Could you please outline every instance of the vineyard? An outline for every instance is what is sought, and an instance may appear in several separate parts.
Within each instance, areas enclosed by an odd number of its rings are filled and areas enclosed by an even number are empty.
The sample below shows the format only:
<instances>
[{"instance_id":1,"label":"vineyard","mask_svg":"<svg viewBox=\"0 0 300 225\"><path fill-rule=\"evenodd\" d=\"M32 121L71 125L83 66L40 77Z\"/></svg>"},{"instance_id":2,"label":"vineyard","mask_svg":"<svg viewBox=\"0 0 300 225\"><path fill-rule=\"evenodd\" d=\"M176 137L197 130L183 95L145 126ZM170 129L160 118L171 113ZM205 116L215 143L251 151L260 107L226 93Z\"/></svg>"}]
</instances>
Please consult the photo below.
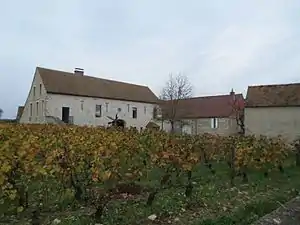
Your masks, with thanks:
<instances>
[{"instance_id":1,"label":"vineyard","mask_svg":"<svg viewBox=\"0 0 300 225\"><path fill-rule=\"evenodd\" d=\"M279 137L273 138L246 136L223 137L209 134L196 136L174 135L146 130L139 134L136 130L123 131L71 126L37 125L4 125L0 129L0 224L51 224L53 220L63 225L72 224L221 224L248 224L298 194L300 186L300 171L296 164L300 157L294 145L289 144Z\"/></svg>"}]
</instances>

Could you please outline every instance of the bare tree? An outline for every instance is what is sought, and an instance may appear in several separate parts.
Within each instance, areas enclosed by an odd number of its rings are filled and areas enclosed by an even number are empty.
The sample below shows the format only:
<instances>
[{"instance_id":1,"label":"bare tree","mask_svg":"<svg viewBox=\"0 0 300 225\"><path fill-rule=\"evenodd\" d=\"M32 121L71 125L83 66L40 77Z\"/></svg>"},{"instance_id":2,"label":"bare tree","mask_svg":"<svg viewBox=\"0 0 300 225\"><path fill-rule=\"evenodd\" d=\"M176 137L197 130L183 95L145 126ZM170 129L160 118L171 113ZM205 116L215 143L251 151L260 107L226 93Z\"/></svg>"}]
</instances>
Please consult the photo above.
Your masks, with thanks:
<instances>
[{"instance_id":1,"label":"bare tree","mask_svg":"<svg viewBox=\"0 0 300 225\"><path fill-rule=\"evenodd\" d=\"M1 119L3 112L3 111L0 107L0 119Z\"/></svg>"},{"instance_id":2,"label":"bare tree","mask_svg":"<svg viewBox=\"0 0 300 225\"><path fill-rule=\"evenodd\" d=\"M238 98L232 88L231 93L232 99L230 103L232 107L233 114L235 118L237 126L239 127L239 133L243 135L245 134L244 116L244 102L243 98Z\"/></svg>"},{"instance_id":3,"label":"bare tree","mask_svg":"<svg viewBox=\"0 0 300 225\"><path fill-rule=\"evenodd\" d=\"M170 73L169 78L161 92L161 98L163 101L162 105L163 111L163 115L164 119L169 121L171 125L171 132L174 132L174 125L176 121L180 121L180 119L178 113L178 108L180 100L184 99L189 98L192 96L193 89L191 84L189 81L188 77L180 73L175 76L171 75Z\"/></svg>"}]
</instances>

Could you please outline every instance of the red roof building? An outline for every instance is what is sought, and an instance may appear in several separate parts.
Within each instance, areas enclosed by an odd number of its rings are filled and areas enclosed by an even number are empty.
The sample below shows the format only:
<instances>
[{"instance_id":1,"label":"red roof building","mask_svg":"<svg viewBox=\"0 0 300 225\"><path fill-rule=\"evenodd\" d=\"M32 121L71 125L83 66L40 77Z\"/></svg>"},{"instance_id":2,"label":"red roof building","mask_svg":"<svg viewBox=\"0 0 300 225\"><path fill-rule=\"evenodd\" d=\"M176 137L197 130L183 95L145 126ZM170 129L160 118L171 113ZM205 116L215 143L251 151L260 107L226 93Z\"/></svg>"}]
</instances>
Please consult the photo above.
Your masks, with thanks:
<instances>
[{"instance_id":1,"label":"red roof building","mask_svg":"<svg viewBox=\"0 0 300 225\"><path fill-rule=\"evenodd\" d=\"M237 94L232 90L229 94L225 95L208 96L200 97L196 97L185 99L169 101L164 101L161 105L163 114L163 118L168 121L190 121L190 125L192 128L192 133L220 133L218 134L227 133L233 133L237 132L236 118L242 116L244 111L245 103L244 99L242 94Z\"/></svg>"}]
</instances>

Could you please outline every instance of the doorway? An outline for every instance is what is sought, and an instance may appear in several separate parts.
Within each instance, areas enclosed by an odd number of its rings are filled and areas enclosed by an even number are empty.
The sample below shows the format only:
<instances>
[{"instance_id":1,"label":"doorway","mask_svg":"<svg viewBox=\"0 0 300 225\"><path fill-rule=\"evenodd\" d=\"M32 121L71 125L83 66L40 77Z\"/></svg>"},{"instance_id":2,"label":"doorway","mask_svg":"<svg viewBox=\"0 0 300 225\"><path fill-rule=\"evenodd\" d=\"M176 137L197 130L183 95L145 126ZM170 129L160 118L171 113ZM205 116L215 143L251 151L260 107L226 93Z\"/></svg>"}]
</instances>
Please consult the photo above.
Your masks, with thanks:
<instances>
[{"instance_id":1,"label":"doorway","mask_svg":"<svg viewBox=\"0 0 300 225\"><path fill-rule=\"evenodd\" d=\"M68 124L69 123L69 119L70 109L69 107L62 107L62 121Z\"/></svg>"}]
</instances>

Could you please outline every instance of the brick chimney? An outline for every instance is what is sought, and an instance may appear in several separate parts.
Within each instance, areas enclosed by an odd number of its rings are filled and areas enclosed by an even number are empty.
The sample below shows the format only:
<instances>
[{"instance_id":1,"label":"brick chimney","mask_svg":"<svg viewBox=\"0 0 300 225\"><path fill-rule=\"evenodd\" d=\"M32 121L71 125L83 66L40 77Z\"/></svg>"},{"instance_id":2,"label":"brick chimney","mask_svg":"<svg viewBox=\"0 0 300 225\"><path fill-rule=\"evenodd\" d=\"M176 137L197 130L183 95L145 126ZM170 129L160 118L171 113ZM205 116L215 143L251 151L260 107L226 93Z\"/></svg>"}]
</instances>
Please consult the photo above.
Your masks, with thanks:
<instances>
[{"instance_id":1,"label":"brick chimney","mask_svg":"<svg viewBox=\"0 0 300 225\"><path fill-rule=\"evenodd\" d=\"M75 68L74 73L76 75L78 75L83 76L84 74L84 69L80 68Z\"/></svg>"},{"instance_id":2,"label":"brick chimney","mask_svg":"<svg viewBox=\"0 0 300 225\"><path fill-rule=\"evenodd\" d=\"M234 101L235 99L236 95L235 97L235 93L232 87L230 94L232 97Z\"/></svg>"}]
</instances>

